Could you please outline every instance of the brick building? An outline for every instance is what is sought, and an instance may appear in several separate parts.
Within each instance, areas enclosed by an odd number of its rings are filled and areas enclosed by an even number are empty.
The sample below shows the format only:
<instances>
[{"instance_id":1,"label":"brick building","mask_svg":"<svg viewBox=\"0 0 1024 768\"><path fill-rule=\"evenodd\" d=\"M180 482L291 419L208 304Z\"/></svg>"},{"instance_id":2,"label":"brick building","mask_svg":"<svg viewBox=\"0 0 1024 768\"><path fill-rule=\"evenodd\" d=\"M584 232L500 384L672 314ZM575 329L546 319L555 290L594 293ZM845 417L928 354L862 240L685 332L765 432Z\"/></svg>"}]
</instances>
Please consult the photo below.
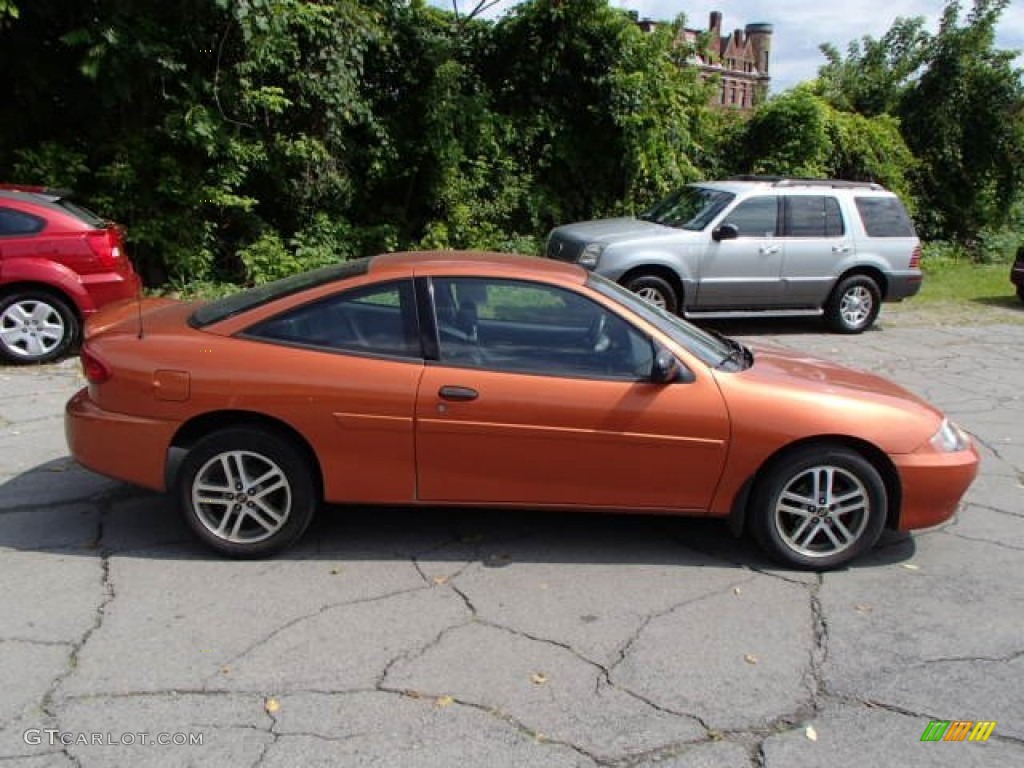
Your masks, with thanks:
<instances>
[{"instance_id":1,"label":"brick building","mask_svg":"<svg viewBox=\"0 0 1024 768\"><path fill-rule=\"evenodd\" d=\"M722 34L722 14L716 11L711 13L707 30L683 29L679 38L697 48L696 65L705 79L717 76L720 80L718 93L713 102L728 109L750 110L765 99L770 82L770 60L773 26L767 23L752 23L729 34ZM642 30L649 31L658 23L647 19L637 21ZM702 35L706 40L706 46L701 46Z\"/></svg>"}]
</instances>

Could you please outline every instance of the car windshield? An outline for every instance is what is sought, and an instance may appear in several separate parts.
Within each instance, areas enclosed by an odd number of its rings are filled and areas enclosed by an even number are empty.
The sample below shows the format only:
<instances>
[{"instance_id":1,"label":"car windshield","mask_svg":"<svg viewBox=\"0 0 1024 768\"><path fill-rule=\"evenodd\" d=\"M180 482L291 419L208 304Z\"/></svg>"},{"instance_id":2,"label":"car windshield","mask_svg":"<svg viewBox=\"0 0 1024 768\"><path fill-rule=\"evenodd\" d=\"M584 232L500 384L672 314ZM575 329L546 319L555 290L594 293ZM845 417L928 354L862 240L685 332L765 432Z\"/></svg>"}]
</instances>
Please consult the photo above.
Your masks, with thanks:
<instances>
[{"instance_id":1,"label":"car windshield","mask_svg":"<svg viewBox=\"0 0 1024 768\"><path fill-rule=\"evenodd\" d=\"M717 337L654 305L623 287L599 275L591 273L588 277L588 285L597 291L623 305L648 322L655 326L674 341L686 349L710 366L718 366L732 355L734 349L724 339Z\"/></svg>"},{"instance_id":2,"label":"car windshield","mask_svg":"<svg viewBox=\"0 0 1024 768\"><path fill-rule=\"evenodd\" d=\"M675 192L638 217L644 220L672 227L695 231L703 230L729 203L735 197L732 193L700 186L686 186Z\"/></svg>"},{"instance_id":3,"label":"car windshield","mask_svg":"<svg viewBox=\"0 0 1024 768\"><path fill-rule=\"evenodd\" d=\"M368 273L371 258L357 259L297 274L269 283L251 288L199 307L191 316L191 324L196 327L203 327L283 297L326 283Z\"/></svg>"}]
</instances>

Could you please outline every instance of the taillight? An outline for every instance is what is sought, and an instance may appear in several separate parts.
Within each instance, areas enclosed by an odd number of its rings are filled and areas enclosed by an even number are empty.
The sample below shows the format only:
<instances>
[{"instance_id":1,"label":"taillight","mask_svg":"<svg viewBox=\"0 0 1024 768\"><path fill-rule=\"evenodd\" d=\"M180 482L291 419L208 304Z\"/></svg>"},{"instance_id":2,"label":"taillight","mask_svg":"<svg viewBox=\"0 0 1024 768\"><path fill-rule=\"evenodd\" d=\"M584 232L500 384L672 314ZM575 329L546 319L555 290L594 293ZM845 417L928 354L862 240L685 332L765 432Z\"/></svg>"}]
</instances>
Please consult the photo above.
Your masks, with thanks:
<instances>
[{"instance_id":1,"label":"taillight","mask_svg":"<svg viewBox=\"0 0 1024 768\"><path fill-rule=\"evenodd\" d=\"M108 365L99 358L88 349L82 348L80 356L84 375L90 384L102 384L111 378L112 372Z\"/></svg>"},{"instance_id":2,"label":"taillight","mask_svg":"<svg viewBox=\"0 0 1024 768\"><path fill-rule=\"evenodd\" d=\"M914 248L911 256L909 264L909 268L914 269L919 269L921 260L922 250L920 244Z\"/></svg>"},{"instance_id":3,"label":"taillight","mask_svg":"<svg viewBox=\"0 0 1024 768\"><path fill-rule=\"evenodd\" d=\"M88 232L86 238L88 245L104 267L111 268L117 268L123 255L122 243L120 235L115 229L108 229Z\"/></svg>"}]
</instances>

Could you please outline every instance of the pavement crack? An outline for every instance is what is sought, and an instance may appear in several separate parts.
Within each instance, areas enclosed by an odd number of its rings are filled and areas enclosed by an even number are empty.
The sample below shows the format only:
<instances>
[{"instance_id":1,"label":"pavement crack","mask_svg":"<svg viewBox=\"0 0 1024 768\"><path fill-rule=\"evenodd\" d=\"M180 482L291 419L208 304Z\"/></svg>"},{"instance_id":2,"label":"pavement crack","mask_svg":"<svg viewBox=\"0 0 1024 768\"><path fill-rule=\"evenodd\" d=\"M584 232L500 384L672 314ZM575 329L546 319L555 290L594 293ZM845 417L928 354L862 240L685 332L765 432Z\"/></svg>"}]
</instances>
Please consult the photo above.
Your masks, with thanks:
<instances>
[{"instance_id":1,"label":"pavement crack","mask_svg":"<svg viewBox=\"0 0 1024 768\"><path fill-rule=\"evenodd\" d=\"M448 626L441 630L429 641L417 649L405 650L399 653L387 662L375 681L374 690L393 693L396 689L389 688L384 684L393 666L401 661L411 662L419 658L441 643L448 633L460 629L474 622L474 617Z\"/></svg>"},{"instance_id":2,"label":"pavement crack","mask_svg":"<svg viewBox=\"0 0 1024 768\"><path fill-rule=\"evenodd\" d=\"M259 755L253 763L251 768L258 768L262 766L272 748L276 745L280 738L280 734L277 731L278 720L275 714L275 710L270 706L271 702L277 702L271 695L264 696L264 712L270 721L268 728L262 730L271 737L270 741L264 744Z\"/></svg>"},{"instance_id":3,"label":"pavement crack","mask_svg":"<svg viewBox=\"0 0 1024 768\"><path fill-rule=\"evenodd\" d=\"M386 600L399 596L425 590L426 586L416 587L393 591L385 594L372 597L333 603L324 604L315 610L293 618L251 643L241 651L220 665L222 667L232 667L248 655L281 634L304 622L318 617L330 611L357 605L377 602ZM219 672L207 676L203 681L204 686L221 677Z\"/></svg>"},{"instance_id":4,"label":"pavement crack","mask_svg":"<svg viewBox=\"0 0 1024 768\"><path fill-rule=\"evenodd\" d=\"M809 588L809 599L812 622L812 643L810 651L808 669L806 674L809 679L809 684L812 710L816 713L819 709L820 698L826 694L826 685L823 673L823 668L828 659L829 649L829 626L820 598L820 592L824 582L823 574L817 574L817 579Z\"/></svg>"},{"instance_id":5,"label":"pavement crack","mask_svg":"<svg viewBox=\"0 0 1024 768\"><path fill-rule=\"evenodd\" d=\"M447 695L402 689L386 688L379 688L383 692L417 700L428 699L439 700L444 699L448 704L470 708L484 713L512 727L521 734L539 744L549 744L568 748L597 766L614 766L614 762L600 757L574 743L552 738L532 728L508 713L500 709L473 701Z\"/></svg>"},{"instance_id":6,"label":"pavement crack","mask_svg":"<svg viewBox=\"0 0 1024 768\"><path fill-rule=\"evenodd\" d=\"M42 712L55 723L59 725L59 719L56 712L57 692L61 685L77 670L80 653L90 639L103 625L108 607L115 598L116 594L110 571L110 551L102 548L102 541L104 536L106 515L110 508L108 504L102 507L97 527L96 547L100 549L99 553L101 570L101 599L95 610L93 622L75 642L65 644L70 646L66 667L53 681L43 696L39 707ZM75 766L81 763L65 745L61 751Z\"/></svg>"},{"instance_id":7,"label":"pavement crack","mask_svg":"<svg viewBox=\"0 0 1024 768\"><path fill-rule=\"evenodd\" d=\"M987 544L1001 548L1016 551L1024 551L1024 546L1017 546L1000 541L982 537L971 536L953 531L948 528L940 532L946 535L968 541Z\"/></svg>"},{"instance_id":8,"label":"pavement crack","mask_svg":"<svg viewBox=\"0 0 1024 768\"><path fill-rule=\"evenodd\" d=\"M752 574L742 579L730 583L719 589L680 601L671 605L664 609L647 614L627 640L623 643L617 651L615 660L608 667L609 674L624 661L649 624L654 620L668 615L680 609L696 603L728 593L745 584L752 582L757 576Z\"/></svg>"}]
</instances>

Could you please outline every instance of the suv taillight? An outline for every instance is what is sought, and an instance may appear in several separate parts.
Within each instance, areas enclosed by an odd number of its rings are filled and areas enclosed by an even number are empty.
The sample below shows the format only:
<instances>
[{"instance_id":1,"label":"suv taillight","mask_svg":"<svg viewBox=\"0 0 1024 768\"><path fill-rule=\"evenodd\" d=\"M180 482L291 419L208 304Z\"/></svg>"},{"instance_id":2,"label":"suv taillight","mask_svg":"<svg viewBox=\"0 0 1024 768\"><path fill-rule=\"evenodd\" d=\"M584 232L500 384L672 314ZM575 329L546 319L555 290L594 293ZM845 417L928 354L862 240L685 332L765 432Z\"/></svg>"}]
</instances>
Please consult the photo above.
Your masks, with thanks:
<instances>
[{"instance_id":1,"label":"suv taillight","mask_svg":"<svg viewBox=\"0 0 1024 768\"><path fill-rule=\"evenodd\" d=\"M83 348L80 355L84 375L90 384L102 384L111 378L112 372L108 365L87 349Z\"/></svg>"},{"instance_id":2,"label":"suv taillight","mask_svg":"<svg viewBox=\"0 0 1024 768\"><path fill-rule=\"evenodd\" d=\"M914 248L911 256L909 264L909 268L914 269L919 269L921 260L922 250L920 244Z\"/></svg>"},{"instance_id":3,"label":"suv taillight","mask_svg":"<svg viewBox=\"0 0 1024 768\"><path fill-rule=\"evenodd\" d=\"M86 237L87 243L102 265L108 268L117 268L123 254L122 242L118 230L112 229L90 231Z\"/></svg>"}]
</instances>

